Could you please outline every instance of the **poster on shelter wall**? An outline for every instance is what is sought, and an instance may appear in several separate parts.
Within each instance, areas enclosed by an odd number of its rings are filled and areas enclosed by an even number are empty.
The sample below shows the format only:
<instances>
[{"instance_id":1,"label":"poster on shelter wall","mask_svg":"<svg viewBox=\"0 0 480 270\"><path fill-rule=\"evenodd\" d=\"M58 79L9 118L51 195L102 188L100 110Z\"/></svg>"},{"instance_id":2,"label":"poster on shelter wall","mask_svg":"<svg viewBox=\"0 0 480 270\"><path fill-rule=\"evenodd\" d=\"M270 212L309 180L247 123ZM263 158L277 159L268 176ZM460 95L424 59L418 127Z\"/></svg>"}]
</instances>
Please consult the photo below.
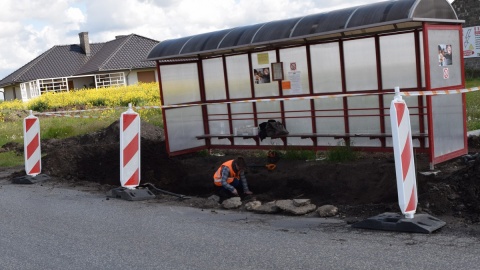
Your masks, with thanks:
<instances>
[{"instance_id":1,"label":"poster on shelter wall","mask_svg":"<svg viewBox=\"0 0 480 270\"><path fill-rule=\"evenodd\" d=\"M438 47L438 65L441 66L447 66L452 65L452 57L453 53L452 50L452 45L450 44L439 44Z\"/></svg>"},{"instance_id":2,"label":"poster on shelter wall","mask_svg":"<svg viewBox=\"0 0 480 270\"><path fill-rule=\"evenodd\" d=\"M257 59L258 65L266 65L270 63L269 56L269 54L267 53L258 53L257 55Z\"/></svg>"},{"instance_id":3,"label":"poster on shelter wall","mask_svg":"<svg viewBox=\"0 0 480 270\"><path fill-rule=\"evenodd\" d=\"M480 57L480 26L473 26L475 27L471 27L463 28L463 44L464 58L467 58Z\"/></svg>"},{"instance_id":4,"label":"poster on shelter wall","mask_svg":"<svg viewBox=\"0 0 480 270\"><path fill-rule=\"evenodd\" d=\"M426 74L427 78L430 82L430 90L439 89L462 85L462 68L461 64L462 60L460 52L462 43L461 36L461 27L453 27L451 26L447 29L443 29L443 26L438 26L430 25L427 28L428 48L429 70L429 74ZM430 27L433 29L428 29Z\"/></svg>"},{"instance_id":5,"label":"poster on shelter wall","mask_svg":"<svg viewBox=\"0 0 480 270\"><path fill-rule=\"evenodd\" d=\"M258 68L254 69L253 75L255 84L271 83L270 72L270 68L266 67L264 68Z\"/></svg>"}]
</instances>

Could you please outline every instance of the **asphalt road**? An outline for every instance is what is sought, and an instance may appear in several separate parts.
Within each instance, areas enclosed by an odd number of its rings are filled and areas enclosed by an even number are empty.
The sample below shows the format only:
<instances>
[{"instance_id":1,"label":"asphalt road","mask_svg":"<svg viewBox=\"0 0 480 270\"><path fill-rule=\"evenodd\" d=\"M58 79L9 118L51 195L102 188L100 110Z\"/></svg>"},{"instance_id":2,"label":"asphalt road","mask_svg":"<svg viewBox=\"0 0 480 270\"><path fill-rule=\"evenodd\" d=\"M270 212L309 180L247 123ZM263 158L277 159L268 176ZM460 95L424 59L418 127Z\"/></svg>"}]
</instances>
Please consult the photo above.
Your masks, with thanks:
<instances>
[{"instance_id":1,"label":"asphalt road","mask_svg":"<svg viewBox=\"0 0 480 270\"><path fill-rule=\"evenodd\" d=\"M339 219L330 219L253 214L246 212L204 210L195 208L171 206L154 201L131 202L118 199L108 199L101 193L94 193L52 185L15 185L4 180L0 182L0 269L200 269L410 269L478 269L480 264L480 243L476 237L449 235L440 231L433 234L418 234L372 231L352 228Z\"/></svg>"}]
</instances>

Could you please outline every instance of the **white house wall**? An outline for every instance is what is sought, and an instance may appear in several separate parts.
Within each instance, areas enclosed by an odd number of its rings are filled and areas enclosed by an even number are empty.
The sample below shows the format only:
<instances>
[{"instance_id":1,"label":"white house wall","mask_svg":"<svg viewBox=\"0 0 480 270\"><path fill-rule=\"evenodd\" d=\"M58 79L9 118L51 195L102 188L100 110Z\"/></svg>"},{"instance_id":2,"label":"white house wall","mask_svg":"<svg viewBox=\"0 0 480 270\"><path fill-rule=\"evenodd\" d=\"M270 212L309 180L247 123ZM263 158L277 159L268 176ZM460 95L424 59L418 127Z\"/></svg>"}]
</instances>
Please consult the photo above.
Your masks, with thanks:
<instances>
[{"instance_id":1,"label":"white house wall","mask_svg":"<svg viewBox=\"0 0 480 270\"><path fill-rule=\"evenodd\" d=\"M5 101L7 101L17 99L21 99L21 90L19 85L15 85L17 86L10 86L4 87L4 93Z\"/></svg>"}]
</instances>

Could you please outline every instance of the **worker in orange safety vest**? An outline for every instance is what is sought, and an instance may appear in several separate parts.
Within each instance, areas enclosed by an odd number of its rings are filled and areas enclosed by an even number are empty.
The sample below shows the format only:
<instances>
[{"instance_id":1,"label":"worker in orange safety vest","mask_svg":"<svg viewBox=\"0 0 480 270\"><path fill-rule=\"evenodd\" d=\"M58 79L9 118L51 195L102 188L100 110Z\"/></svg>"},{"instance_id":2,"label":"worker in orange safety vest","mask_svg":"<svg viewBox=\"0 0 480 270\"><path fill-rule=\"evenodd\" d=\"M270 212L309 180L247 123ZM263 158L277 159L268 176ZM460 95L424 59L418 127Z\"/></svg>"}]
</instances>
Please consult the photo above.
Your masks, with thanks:
<instances>
[{"instance_id":1,"label":"worker in orange safety vest","mask_svg":"<svg viewBox=\"0 0 480 270\"><path fill-rule=\"evenodd\" d=\"M214 175L214 183L219 189L219 193L220 197L227 197L238 196L243 193L245 195L249 195L254 194L249 190L247 180L245 176L246 165L245 161L243 157L238 157L235 159L229 160L223 163L217 170Z\"/></svg>"}]
</instances>

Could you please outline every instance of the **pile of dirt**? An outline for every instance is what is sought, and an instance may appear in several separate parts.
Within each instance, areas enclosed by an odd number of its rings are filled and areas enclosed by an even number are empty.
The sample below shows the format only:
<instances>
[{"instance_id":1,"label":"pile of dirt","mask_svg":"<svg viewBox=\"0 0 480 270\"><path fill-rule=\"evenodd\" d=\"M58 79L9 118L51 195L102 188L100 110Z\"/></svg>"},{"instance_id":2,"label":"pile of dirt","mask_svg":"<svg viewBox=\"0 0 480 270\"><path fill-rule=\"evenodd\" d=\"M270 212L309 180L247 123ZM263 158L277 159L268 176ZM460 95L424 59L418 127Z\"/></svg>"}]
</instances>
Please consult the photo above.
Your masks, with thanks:
<instances>
[{"instance_id":1,"label":"pile of dirt","mask_svg":"<svg viewBox=\"0 0 480 270\"><path fill-rule=\"evenodd\" d=\"M120 149L119 145L120 137L120 127L118 120L108 127L102 130L93 133L61 140L55 139L43 141L41 147L43 156L42 160L43 171L51 176L68 180L79 181L90 181L108 185L117 186L120 184ZM164 132L161 128L142 122L141 125L141 158L142 162L141 171L141 176L142 182L149 182L168 187L173 184L176 179L184 177L184 170L177 161L168 157L165 146L164 138Z\"/></svg>"},{"instance_id":2,"label":"pile of dirt","mask_svg":"<svg viewBox=\"0 0 480 270\"><path fill-rule=\"evenodd\" d=\"M313 161L280 159L275 170L270 171L263 167L268 159L258 151L224 151L219 155L205 155L204 152L173 157L167 155L163 129L142 122L141 127L141 183L150 183L161 189L186 195L206 198L214 193L212 176L220 164L239 155L245 156L250 168L247 173L250 188L254 193L255 199L265 202L282 199L307 198L317 205L332 204L338 206L343 216L367 217L389 211L399 212L393 153L362 153L356 161L336 163L321 160ZM42 162L43 172L60 181L89 181L112 186L119 186L120 173L119 168L119 121L104 129L94 133L67 139L42 141ZM419 198L418 212L442 216L448 215L463 218L472 223L480 223L480 158L465 162L460 158L436 166L437 174L429 172L428 158L424 155L416 154L417 182ZM480 139L471 136L468 143L472 145L472 153L480 147Z\"/></svg>"}]
</instances>

